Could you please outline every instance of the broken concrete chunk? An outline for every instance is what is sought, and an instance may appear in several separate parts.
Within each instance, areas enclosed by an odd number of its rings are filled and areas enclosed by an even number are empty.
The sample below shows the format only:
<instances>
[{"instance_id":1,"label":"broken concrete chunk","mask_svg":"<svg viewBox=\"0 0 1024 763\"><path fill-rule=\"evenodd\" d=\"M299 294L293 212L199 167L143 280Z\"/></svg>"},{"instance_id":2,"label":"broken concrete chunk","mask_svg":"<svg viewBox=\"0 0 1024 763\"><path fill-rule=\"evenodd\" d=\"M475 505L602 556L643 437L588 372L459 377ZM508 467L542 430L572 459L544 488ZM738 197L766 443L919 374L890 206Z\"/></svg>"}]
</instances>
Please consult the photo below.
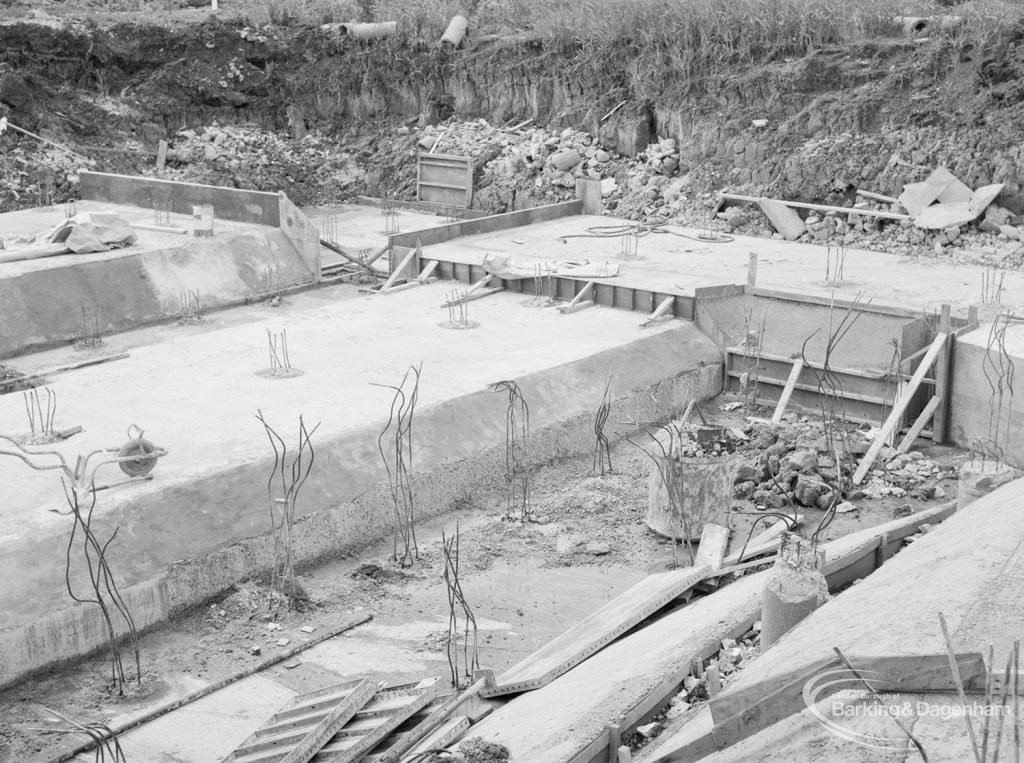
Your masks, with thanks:
<instances>
[{"instance_id":1,"label":"broken concrete chunk","mask_svg":"<svg viewBox=\"0 0 1024 763\"><path fill-rule=\"evenodd\" d=\"M290 640L286 638L281 638L283 639L280 639L276 642L276 646L280 647L284 647L288 645L290 642Z\"/></svg>"},{"instance_id":2,"label":"broken concrete chunk","mask_svg":"<svg viewBox=\"0 0 1024 763\"><path fill-rule=\"evenodd\" d=\"M969 201L972 195L971 189L965 184L957 178L946 167L939 167L931 173L928 180L939 183L946 182L945 189L938 195L937 200L940 203L953 203Z\"/></svg>"},{"instance_id":3,"label":"broken concrete chunk","mask_svg":"<svg viewBox=\"0 0 1024 763\"><path fill-rule=\"evenodd\" d=\"M1020 240L1020 232L1016 227L1008 225L1000 225L999 229L1002 235L1004 235L1011 240Z\"/></svg>"},{"instance_id":4,"label":"broken concrete chunk","mask_svg":"<svg viewBox=\"0 0 1024 763\"><path fill-rule=\"evenodd\" d=\"M780 234L788 241L797 240L807 229L803 221L795 211L780 201L762 198L758 203L761 210Z\"/></svg>"},{"instance_id":5,"label":"broken concrete chunk","mask_svg":"<svg viewBox=\"0 0 1024 763\"><path fill-rule=\"evenodd\" d=\"M1002 183L988 185L975 190L969 202L969 208L974 216L973 219L985 212L988 207L992 204L1005 187Z\"/></svg>"},{"instance_id":6,"label":"broken concrete chunk","mask_svg":"<svg viewBox=\"0 0 1024 763\"><path fill-rule=\"evenodd\" d=\"M636 731L642 736L646 738L650 738L657 735L662 730L662 725L656 721L651 723L642 725L637 727Z\"/></svg>"},{"instance_id":7,"label":"broken concrete chunk","mask_svg":"<svg viewBox=\"0 0 1024 763\"><path fill-rule=\"evenodd\" d=\"M560 172L566 172L577 166L582 160L580 155L575 149L567 149L556 153L551 156L548 161Z\"/></svg>"},{"instance_id":8,"label":"broken concrete chunk","mask_svg":"<svg viewBox=\"0 0 1024 763\"><path fill-rule=\"evenodd\" d=\"M969 223L978 217L980 211L976 213L972 211L970 202L958 202L933 205L924 209L915 217L914 222L916 227L928 230L936 230L963 225Z\"/></svg>"},{"instance_id":9,"label":"broken concrete chunk","mask_svg":"<svg viewBox=\"0 0 1024 763\"><path fill-rule=\"evenodd\" d=\"M898 198L899 202L907 211L912 218L916 218L937 199L949 184L948 180L929 180L919 183L905 184L903 191Z\"/></svg>"}]
</instances>

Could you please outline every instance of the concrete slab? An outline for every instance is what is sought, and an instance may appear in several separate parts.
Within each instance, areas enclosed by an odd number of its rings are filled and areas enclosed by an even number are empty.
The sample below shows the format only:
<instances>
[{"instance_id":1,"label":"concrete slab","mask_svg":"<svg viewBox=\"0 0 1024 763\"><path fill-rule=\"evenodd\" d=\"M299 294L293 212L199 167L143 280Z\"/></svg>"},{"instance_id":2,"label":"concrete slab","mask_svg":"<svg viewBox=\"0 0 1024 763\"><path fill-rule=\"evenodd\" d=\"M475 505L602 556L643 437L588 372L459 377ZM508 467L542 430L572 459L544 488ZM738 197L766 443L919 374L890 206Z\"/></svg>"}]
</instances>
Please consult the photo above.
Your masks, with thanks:
<instances>
[{"instance_id":1,"label":"concrete slab","mask_svg":"<svg viewBox=\"0 0 1024 763\"><path fill-rule=\"evenodd\" d=\"M254 295L314 281L317 276L283 231L273 227L217 220L212 238L199 238L171 233L137 230L139 241L131 246L102 253L57 255L40 259L0 263L0 357L10 356L30 348L77 340L83 336L83 310L104 335L181 315L183 294L194 291L203 310L239 303ZM4 236L38 233L64 220L63 208L40 208L0 214L0 229ZM153 212L136 207L85 201L78 204L79 211L112 211L132 223L153 224ZM171 225L190 229L190 220L182 215L171 215Z\"/></svg>"},{"instance_id":2,"label":"concrete slab","mask_svg":"<svg viewBox=\"0 0 1024 763\"><path fill-rule=\"evenodd\" d=\"M609 373L615 376L617 406L625 419L647 420L668 415L692 396L714 395L721 384L718 349L692 325L677 321L641 330L632 314L598 309L569 326L557 311L525 307L516 295L500 294L472 303L471 316L481 327L466 332L443 329L443 283L385 296L361 295L353 287L334 287L291 297L283 309L259 306L218 313L199 326L151 329L113 337L107 351L130 347L131 358L53 378L52 386L59 396L58 426L83 425L85 432L55 447L68 458L123 442L129 422L145 427L148 438L171 452L156 468L153 480L102 492L92 526L104 537L121 527L110 556L124 584L132 584L166 575L170 609L198 601L267 566L272 554L266 538L266 476L273 459L255 415L257 408L290 439L299 415L322 424L315 437L318 464L304 491L296 533L300 558L313 559L374 540L390 531L391 517L377 442L392 394L374 383L397 384L410 364L424 362L416 429L417 500L424 518L445 511L459 494L499 484L504 461L504 400L485 386L501 379L518 378L531 407L531 450L539 462L592 448L592 415ZM32 471L18 460L0 459L4 504L0 516L0 566L19 571L17 582L0 590L3 638L66 606L64 555L69 530L68 519L51 512L65 505L56 473ZM287 330L292 361L304 374L290 379L265 379L267 331ZM20 395L0 396L0 419L4 430L20 433L27 425ZM53 351L40 358L25 358L25 371L73 354ZM40 658L60 659L75 655L48 643ZM45 631L75 633L75 624L62 621ZM19 667L0 663L0 684ZM118 480L118 470L109 466L98 480Z\"/></svg>"},{"instance_id":3,"label":"concrete slab","mask_svg":"<svg viewBox=\"0 0 1024 763\"><path fill-rule=\"evenodd\" d=\"M758 253L757 286L815 295L832 295L850 300L860 293L875 302L932 311L946 302L962 313L979 300L983 267L939 263L925 259L915 261L888 254L854 249L847 250L844 283L835 285L825 280L826 247L738 235L729 243L710 243L699 240L702 230L667 225L663 230L690 237L655 232L640 238L638 260L622 260L620 237L564 238L588 233L588 228L632 223L614 218L580 215L500 232L468 237L427 247L427 254L466 263L481 264L486 253L504 254L515 257L562 260L583 259L616 261L621 267L621 277L608 281L659 291L676 291L692 295L694 287L746 283L749 252ZM1024 272L1006 272L1005 308L1024 308Z\"/></svg>"},{"instance_id":4,"label":"concrete slab","mask_svg":"<svg viewBox=\"0 0 1024 763\"><path fill-rule=\"evenodd\" d=\"M348 204L301 208L307 217L322 231L326 218L331 218L331 223L336 229L337 243L343 247L379 249L388 243L389 234L385 232L386 219L379 207ZM446 223L446 219L436 214L407 209L396 209L394 215L399 229L393 232L405 233L438 226Z\"/></svg>"}]
</instances>

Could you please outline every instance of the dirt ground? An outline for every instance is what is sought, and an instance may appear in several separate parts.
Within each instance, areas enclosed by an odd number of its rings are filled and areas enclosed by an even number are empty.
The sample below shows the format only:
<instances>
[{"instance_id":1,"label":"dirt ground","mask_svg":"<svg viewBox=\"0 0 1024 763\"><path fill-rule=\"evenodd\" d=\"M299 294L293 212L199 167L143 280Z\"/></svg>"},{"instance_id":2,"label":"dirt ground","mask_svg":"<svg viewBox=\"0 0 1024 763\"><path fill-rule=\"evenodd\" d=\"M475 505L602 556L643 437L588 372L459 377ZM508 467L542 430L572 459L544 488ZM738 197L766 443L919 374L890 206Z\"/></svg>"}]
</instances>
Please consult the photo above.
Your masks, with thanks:
<instances>
[{"instance_id":1,"label":"dirt ground","mask_svg":"<svg viewBox=\"0 0 1024 763\"><path fill-rule=\"evenodd\" d=\"M523 637L517 644L503 643L503 636L487 637L481 645L481 665L500 672L552 637L549 631L530 633L531 623L541 622L523 612L527 600L538 610L559 610L559 595L543 596L526 583L522 588L508 587L509 561L527 561L540 570L570 569L639 577L672 564L672 543L647 529L649 457L621 438L612 445L613 474L594 475L590 457L542 467L532 476L532 523L505 520L506 504L504 495L478 495L456 513L419 527L420 559L414 567L402 570L388 561L390 542L302 573L301 581L311 598L294 611L270 613L265 589L252 581L142 637L143 685L130 684L122 698L110 689L108 664L102 656L19 685L0 696L0 762L49 759L66 739L39 731L49 707L85 723L129 716L135 708L183 694L174 676L187 676L210 684L249 668L263 658L250 655L249 645L266 637L266 623L276 620L285 628L306 625L325 630L349 612L370 611L377 622L400 623L426 618L444 621L441 532L452 533L457 519L460 527L462 579L468 591L487 592L500 583L506 596L481 595L471 603L477 616L515 624ZM830 539L918 510L939 500L891 496L856 500L858 509L837 515L822 537ZM945 447L930 447L925 454L941 471L931 482L955 497L954 469L963 456ZM740 545L760 513L750 500L733 501L733 549ZM723 411L727 397L703 405L711 423L747 427L744 410ZM800 531L809 536L826 512L815 508L799 507L806 519ZM444 653L444 628L424 640L423 649ZM811 427L815 422L792 414L790 427ZM743 459L754 463L763 450L755 447Z\"/></svg>"}]
</instances>

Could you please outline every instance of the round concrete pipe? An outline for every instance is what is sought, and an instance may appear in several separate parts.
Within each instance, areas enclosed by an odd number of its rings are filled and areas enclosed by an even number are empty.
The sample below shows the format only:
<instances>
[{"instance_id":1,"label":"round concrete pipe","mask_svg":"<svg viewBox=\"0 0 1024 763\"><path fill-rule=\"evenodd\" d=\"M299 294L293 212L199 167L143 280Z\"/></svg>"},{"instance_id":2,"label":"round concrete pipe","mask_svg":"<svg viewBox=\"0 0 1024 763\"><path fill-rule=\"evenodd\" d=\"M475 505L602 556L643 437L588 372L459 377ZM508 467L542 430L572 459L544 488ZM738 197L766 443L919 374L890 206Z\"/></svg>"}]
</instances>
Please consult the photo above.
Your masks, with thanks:
<instances>
[{"instance_id":1,"label":"round concrete pipe","mask_svg":"<svg viewBox=\"0 0 1024 763\"><path fill-rule=\"evenodd\" d=\"M828 600L827 582L820 570L818 555L807 541L792 533L786 533L783 537L778 558L762 591L762 614L761 649L768 648L821 605Z\"/></svg>"},{"instance_id":2,"label":"round concrete pipe","mask_svg":"<svg viewBox=\"0 0 1024 763\"><path fill-rule=\"evenodd\" d=\"M441 39L441 45L449 45L453 48L458 48L464 39L468 30L469 23L467 18L461 15L456 15L451 20Z\"/></svg>"},{"instance_id":3,"label":"round concrete pipe","mask_svg":"<svg viewBox=\"0 0 1024 763\"><path fill-rule=\"evenodd\" d=\"M1005 463L995 459L982 459L974 458L964 463L960 470L957 500L957 509L961 510L981 497L990 493L999 487L1019 477L1019 472Z\"/></svg>"},{"instance_id":4,"label":"round concrete pipe","mask_svg":"<svg viewBox=\"0 0 1024 763\"><path fill-rule=\"evenodd\" d=\"M341 24L340 29L343 34L357 40L373 40L393 35L397 33L398 23L392 20L391 22L369 23L345 23Z\"/></svg>"}]
</instances>

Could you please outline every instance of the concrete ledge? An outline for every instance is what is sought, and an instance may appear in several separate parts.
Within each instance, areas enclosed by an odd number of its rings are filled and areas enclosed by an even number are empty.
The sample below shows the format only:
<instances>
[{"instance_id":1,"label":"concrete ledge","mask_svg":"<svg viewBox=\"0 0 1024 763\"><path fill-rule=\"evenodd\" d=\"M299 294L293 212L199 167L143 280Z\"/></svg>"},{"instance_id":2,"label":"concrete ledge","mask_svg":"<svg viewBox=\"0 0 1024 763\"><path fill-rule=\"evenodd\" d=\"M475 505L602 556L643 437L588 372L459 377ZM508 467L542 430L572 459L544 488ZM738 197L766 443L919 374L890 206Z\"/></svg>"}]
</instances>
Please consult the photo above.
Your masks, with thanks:
<instances>
[{"instance_id":1,"label":"concrete ledge","mask_svg":"<svg viewBox=\"0 0 1024 763\"><path fill-rule=\"evenodd\" d=\"M195 290L204 310L242 303L253 295L267 292L266 273L274 272L274 282L282 288L316 281L316 276L283 231L260 228L251 233L229 236L222 234L213 239L191 239L187 245L148 249L116 256L71 256L60 259L68 264L22 269L21 273L0 279L0 357L12 356L30 349L60 344L82 338L82 309L98 313L100 333L117 332L174 317L181 311L181 294Z\"/></svg>"},{"instance_id":2,"label":"concrete ledge","mask_svg":"<svg viewBox=\"0 0 1024 763\"><path fill-rule=\"evenodd\" d=\"M532 223L557 219L563 217L582 214L583 200L574 200L478 218L425 229L392 235L389 240L392 246L416 247L418 242L422 247L445 242L455 238L493 232L528 225Z\"/></svg>"},{"instance_id":3,"label":"concrete ledge","mask_svg":"<svg viewBox=\"0 0 1024 763\"><path fill-rule=\"evenodd\" d=\"M31 623L9 631L0 631L0 691L17 682L25 675L51 669L104 649L109 642L106 623L98 606L80 604L69 608L51 613ZM170 612L166 577L160 577L119 590L140 633L165 620ZM118 615L115 619L116 633L119 638L126 636L129 630Z\"/></svg>"}]
</instances>

